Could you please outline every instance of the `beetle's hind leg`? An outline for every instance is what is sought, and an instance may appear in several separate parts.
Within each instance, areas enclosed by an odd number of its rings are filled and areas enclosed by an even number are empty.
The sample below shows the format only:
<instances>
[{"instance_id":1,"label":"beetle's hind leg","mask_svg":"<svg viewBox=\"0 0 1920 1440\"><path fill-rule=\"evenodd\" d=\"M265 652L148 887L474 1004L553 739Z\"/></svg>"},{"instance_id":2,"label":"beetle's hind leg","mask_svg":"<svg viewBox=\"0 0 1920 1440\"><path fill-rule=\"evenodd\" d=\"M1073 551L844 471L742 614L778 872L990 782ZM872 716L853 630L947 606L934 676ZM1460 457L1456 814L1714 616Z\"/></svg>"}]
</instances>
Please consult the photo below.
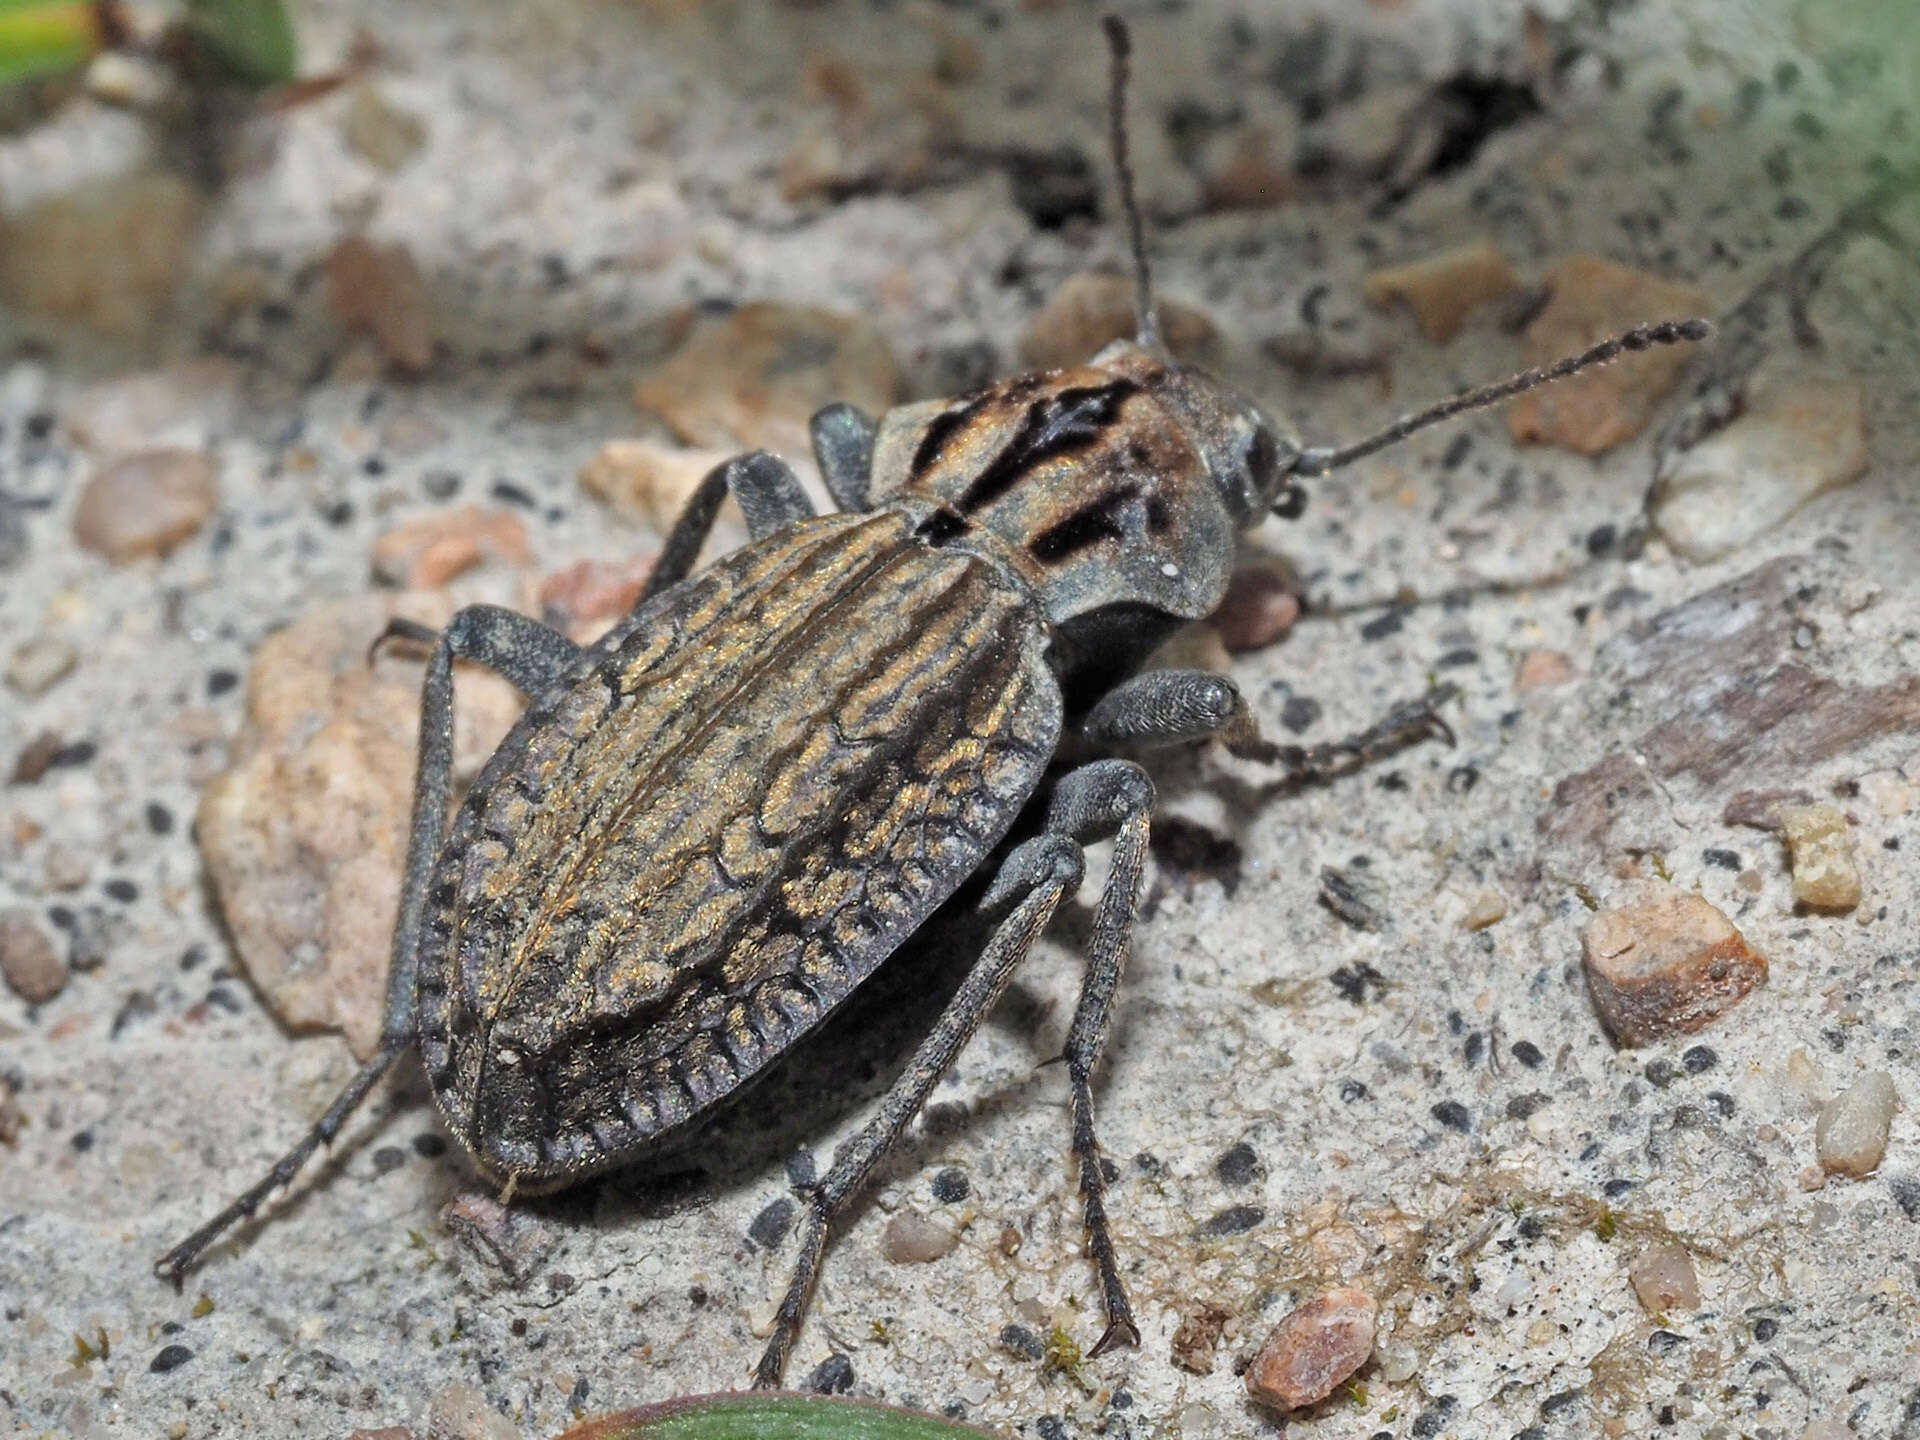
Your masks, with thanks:
<instances>
[{"instance_id":1,"label":"beetle's hind leg","mask_svg":"<svg viewBox=\"0 0 1920 1440\"><path fill-rule=\"evenodd\" d=\"M383 1024L378 1049L303 1138L274 1165L268 1174L156 1261L156 1273L176 1284L204 1251L233 1225L254 1215L269 1196L291 1182L321 1145L331 1143L383 1074L415 1042L417 1015L416 980L418 938L425 909L430 873L445 834L453 743L452 666L454 659L471 659L494 666L525 690L524 681L545 681L567 640L533 622L492 607L470 607L460 612L435 641L424 675L418 755L408 845L393 940ZM403 624L394 633L419 640L421 627ZM531 631L541 631L552 640L532 638Z\"/></svg>"},{"instance_id":2,"label":"beetle's hind leg","mask_svg":"<svg viewBox=\"0 0 1920 1440\"><path fill-rule=\"evenodd\" d=\"M555 629L504 607L473 604L456 613L446 630L455 658L475 662L505 678L530 699L557 687L584 650ZM372 643L370 655L394 639L432 647L439 638L438 632L416 622L395 617Z\"/></svg>"},{"instance_id":3,"label":"beetle's hind leg","mask_svg":"<svg viewBox=\"0 0 1920 1440\"><path fill-rule=\"evenodd\" d=\"M808 426L814 455L824 482L835 503L844 511L863 512L870 507L870 485L876 433L875 421L851 404L834 403L813 414Z\"/></svg>"},{"instance_id":4,"label":"beetle's hind leg","mask_svg":"<svg viewBox=\"0 0 1920 1440\"><path fill-rule=\"evenodd\" d=\"M674 523L640 598L644 601L687 578L712 530L722 502L730 492L744 513L751 538L757 540L791 522L812 517L816 513L791 466L768 451L752 451L725 461L703 477Z\"/></svg>"},{"instance_id":5,"label":"beetle's hind leg","mask_svg":"<svg viewBox=\"0 0 1920 1440\"><path fill-rule=\"evenodd\" d=\"M1319 782L1347 774L1427 738L1454 739L1439 710L1459 695L1458 686L1444 682L1418 698L1398 705L1372 727L1345 738L1308 747L1275 744L1263 737L1237 686L1227 677L1206 671L1161 670L1147 672L1113 689L1093 707L1082 726L1086 737L1098 744L1152 746L1216 737L1236 756L1283 767L1289 783Z\"/></svg>"}]
</instances>

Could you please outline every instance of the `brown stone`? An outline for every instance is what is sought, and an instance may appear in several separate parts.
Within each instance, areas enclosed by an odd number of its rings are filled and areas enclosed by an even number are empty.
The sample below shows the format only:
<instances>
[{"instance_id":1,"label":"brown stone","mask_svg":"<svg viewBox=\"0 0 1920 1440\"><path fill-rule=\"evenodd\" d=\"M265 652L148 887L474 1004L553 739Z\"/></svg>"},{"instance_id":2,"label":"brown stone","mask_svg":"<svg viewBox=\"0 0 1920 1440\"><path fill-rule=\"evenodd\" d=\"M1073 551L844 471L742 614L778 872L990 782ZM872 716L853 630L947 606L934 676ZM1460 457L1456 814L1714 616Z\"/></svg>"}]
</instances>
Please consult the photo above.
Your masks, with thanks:
<instances>
[{"instance_id":1,"label":"brown stone","mask_svg":"<svg viewBox=\"0 0 1920 1440\"><path fill-rule=\"evenodd\" d=\"M1724 823L1771 831L1780 830L1780 810L1787 806L1812 804L1815 798L1807 791L1795 787L1740 791L1728 799L1722 813Z\"/></svg>"},{"instance_id":2,"label":"brown stone","mask_svg":"<svg viewBox=\"0 0 1920 1440\"><path fill-rule=\"evenodd\" d=\"M1622 1046L1635 1046L1664 1036L1699 1031L1765 981L1768 964L1723 913L1700 896L1655 880L1634 882L1591 919L1584 936L1584 958L1590 988L1606 1028Z\"/></svg>"},{"instance_id":3,"label":"brown stone","mask_svg":"<svg viewBox=\"0 0 1920 1440\"><path fill-rule=\"evenodd\" d=\"M1372 271L1363 280L1363 298L1382 309L1396 302L1405 304L1412 312L1423 334L1435 344L1446 344L1458 335L1474 312L1520 289L1521 279L1505 256L1491 243L1483 239L1427 259Z\"/></svg>"},{"instance_id":4,"label":"brown stone","mask_svg":"<svg viewBox=\"0 0 1920 1440\"><path fill-rule=\"evenodd\" d=\"M1508 408L1508 429L1517 443L1551 443L1587 455L1599 455L1642 432L1660 401L1673 387L1690 358L1690 346L1655 346L1518 397ZM1699 316L1711 308L1705 293L1587 254L1563 260L1545 279L1552 298L1526 330L1524 350L1528 365L1545 365L1640 324Z\"/></svg>"},{"instance_id":5,"label":"brown stone","mask_svg":"<svg viewBox=\"0 0 1920 1440\"><path fill-rule=\"evenodd\" d=\"M605 628L600 623L623 616L633 609L653 569L657 557L647 553L622 562L581 560L543 579L536 595L543 620L584 643L583 632Z\"/></svg>"},{"instance_id":6,"label":"brown stone","mask_svg":"<svg viewBox=\"0 0 1920 1440\"><path fill-rule=\"evenodd\" d=\"M55 196L12 222L0 215L0 297L110 335L132 337L148 329L171 298L187 268L202 209L201 195L189 181L170 173L154 172L95 180Z\"/></svg>"},{"instance_id":7,"label":"brown stone","mask_svg":"<svg viewBox=\"0 0 1920 1440\"><path fill-rule=\"evenodd\" d=\"M23 908L0 911L0 974L12 990L30 1004L42 1003L56 996L68 981L67 966L33 911Z\"/></svg>"},{"instance_id":8,"label":"brown stone","mask_svg":"<svg viewBox=\"0 0 1920 1440\"><path fill-rule=\"evenodd\" d=\"M1294 580L1279 567L1250 564L1234 570L1227 592L1211 621L1228 651L1236 653L1261 648L1282 638L1292 627L1302 611Z\"/></svg>"},{"instance_id":9,"label":"brown stone","mask_svg":"<svg viewBox=\"0 0 1920 1440\"><path fill-rule=\"evenodd\" d=\"M432 312L423 277L407 248L403 244L378 245L361 235L349 235L338 241L325 259L324 269L328 304L343 328L370 331L388 361L406 371L424 370L433 357Z\"/></svg>"},{"instance_id":10,"label":"brown stone","mask_svg":"<svg viewBox=\"0 0 1920 1440\"><path fill-rule=\"evenodd\" d=\"M391 529L375 540L372 556L373 574L384 584L407 589L435 589L486 559L517 566L530 564L531 558L523 522L510 512L468 506L452 511L422 516Z\"/></svg>"},{"instance_id":11,"label":"brown stone","mask_svg":"<svg viewBox=\"0 0 1920 1440\"><path fill-rule=\"evenodd\" d=\"M1368 1292L1351 1286L1326 1291L1289 1313L1268 1336L1245 1374L1246 1389L1255 1400L1284 1408L1298 1408L1322 1401L1364 1364L1372 1352L1377 1303Z\"/></svg>"},{"instance_id":12,"label":"brown stone","mask_svg":"<svg viewBox=\"0 0 1920 1440\"><path fill-rule=\"evenodd\" d=\"M796 456L808 453L807 421L819 407L842 400L875 415L886 411L899 395L899 376L891 353L877 330L862 316L815 308L756 303L742 306L726 315L701 319L675 353L636 385L636 404L660 416L682 443L731 451L756 447Z\"/></svg>"},{"instance_id":13,"label":"brown stone","mask_svg":"<svg viewBox=\"0 0 1920 1440\"><path fill-rule=\"evenodd\" d=\"M578 474L585 489L664 534L670 529L705 474L737 452L729 450L689 450L642 439L623 439L606 442ZM730 496L722 508L722 515L741 523L737 506Z\"/></svg>"},{"instance_id":14,"label":"brown stone","mask_svg":"<svg viewBox=\"0 0 1920 1440\"><path fill-rule=\"evenodd\" d=\"M1266 126L1249 126L1233 135L1224 137L1208 157L1204 186L1207 209L1223 211L1266 210L1292 201L1299 195L1299 185L1290 161L1281 155L1280 139Z\"/></svg>"},{"instance_id":15,"label":"brown stone","mask_svg":"<svg viewBox=\"0 0 1920 1440\"><path fill-rule=\"evenodd\" d=\"M1215 1366L1215 1352L1230 1312L1209 1302L1199 1302L1184 1315L1171 1340L1171 1358L1174 1364L1191 1373L1202 1375L1211 1374Z\"/></svg>"},{"instance_id":16,"label":"brown stone","mask_svg":"<svg viewBox=\"0 0 1920 1440\"><path fill-rule=\"evenodd\" d=\"M1660 1240L1649 1244L1638 1254L1629 1267L1629 1280L1643 1308L1655 1316L1671 1311L1694 1311L1700 1306L1698 1281L1691 1257L1685 1246L1674 1240Z\"/></svg>"},{"instance_id":17,"label":"brown stone","mask_svg":"<svg viewBox=\"0 0 1920 1440\"><path fill-rule=\"evenodd\" d=\"M378 1033L411 796L420 693L420 663L394 650L368 661L368 646L396 613L436 628L452 617L453 602L442 595L365 596L321 606L266 639L250 670L245 725L233 745L233 763L204 789L195 829L209 875L242 963L274 1012L293 1029L337 1028L361 1058L371 1055ZM456 779L469 775L497 744L521 707L515 691L498 677L461 667L455 678Z\"/></svg>"},{"instance_id":18,"label":"brown stone","mask_svg":"<svg viewBox=\"0 0 1920 1440\"><path fill-rule=\"evenodd\" d=\"M1523 655L1516 676L1516 690L1521 693L1563 686L1576 678L1570 657L1563 652L1547 650L1532 650Z\"/></svg>"},{"instance_id":19,"label":"brown stone","mask_svg":"<svg viewBox=\"0 0 1920 1440\"><path fill-rule=\"evenodd\" d=\"M79 543L118 564L149 554L164 554L197 532L213 510L217 500L216 468L211 457L202 451L165 449L131 454L98 470L83 489L75 514L75 536Z\"/></svg>"},{"instance_id":20,"label":"brown stone","mask_svg":"<svg viewBox=\"0 0 1920 1440\"><path fill-rule=\"evenodd\" d=\"M1082 272L1069 278L1034 317L1019 342L1020 363L1031 369L1054 369L1084 364L1113 339L1132 339L1136 333L1133 280L1128 276L1103 272ZM1157 311L1164 339L1176 357L1187 363L1205 366L1218 363L1221 340L1210 317L1191 307L1160 298Z\"/></svg>"},{"instance_id":21,"label":"brown stone","mask_svg":"<svg viewBox=\"0 0 1920 1440\"><path fill-rule=\"evenodd\" d=\"M885 1258L892 1264L929 1263L949 1255L958 1246L958 1236L948 1227L910 1210L903 1210L889 1219L882 1232L881 1251Z\"/></svg>"}]
</instances>

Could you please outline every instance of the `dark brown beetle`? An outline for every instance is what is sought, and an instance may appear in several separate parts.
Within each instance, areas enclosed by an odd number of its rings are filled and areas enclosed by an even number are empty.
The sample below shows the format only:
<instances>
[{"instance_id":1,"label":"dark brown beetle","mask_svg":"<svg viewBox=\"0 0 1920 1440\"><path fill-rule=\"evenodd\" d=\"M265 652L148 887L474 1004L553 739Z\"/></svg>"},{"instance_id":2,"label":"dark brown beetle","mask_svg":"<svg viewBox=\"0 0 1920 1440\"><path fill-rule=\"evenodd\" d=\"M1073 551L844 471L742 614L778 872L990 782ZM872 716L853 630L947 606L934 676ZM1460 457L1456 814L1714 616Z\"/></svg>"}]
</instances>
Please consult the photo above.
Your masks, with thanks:
<instances>
[{"instance_id":1,"label":"dark brown beetle","mask_svg":"<svg viewBox=\"0 0 1920 1440\"><path fill-rule=\"evenodd\" d=\"M1345 450L1303 449L1251 404L1170 358L1158 336L1122 124L1127 32L1113 20L1113 143L1135 256L1140 334L1075 369L1019 376L955 401L908 406L873 422L844 405L814 417L818 465L843 513L817 517L788 465L764 451L730 461L707 476L674 529L637 609L589 648L495 606L466 608L438 635L397 621L388 634L430 643L410 837L380 1048L309 1134L259 1183L157 1262L173 1280L328 1142L396 1058L417 1047L445 1123L485 1172L522 1191L556 1188L656 1150L702 1120L816 1026L995 852L1040 786L1071 719L1093 748L1219 740L1304 780L1337 774L1436 730L1440 689L1351 740L1305 749L1268 745L1230 679L1201 671L1134 672L1163 637L1222 601L1240 531L1304 503L1300 483L1448 416L1643 345L1701 338L1700 321L1648 327L1555 366L1442 403ZM983 903L1005 918L877 1114L812 1191L795 1269L755 1382L777 1386L816 1277L830 1224L946 1071L1083 872L1083 843L1116 840L1065 1052L1075 1157L1108 1323L1092 1354L1137 1337L1108 1228L1089 1086L1129 945L1155 790L1145 771L1127 759L1093 759L1054 784L1039 833L1005 853ZM477 661L515 682L531 702L448 824L453 660ZM727 492L743 509L754 543L688 579L695 557Z\"/></svg>"}]
</instances>

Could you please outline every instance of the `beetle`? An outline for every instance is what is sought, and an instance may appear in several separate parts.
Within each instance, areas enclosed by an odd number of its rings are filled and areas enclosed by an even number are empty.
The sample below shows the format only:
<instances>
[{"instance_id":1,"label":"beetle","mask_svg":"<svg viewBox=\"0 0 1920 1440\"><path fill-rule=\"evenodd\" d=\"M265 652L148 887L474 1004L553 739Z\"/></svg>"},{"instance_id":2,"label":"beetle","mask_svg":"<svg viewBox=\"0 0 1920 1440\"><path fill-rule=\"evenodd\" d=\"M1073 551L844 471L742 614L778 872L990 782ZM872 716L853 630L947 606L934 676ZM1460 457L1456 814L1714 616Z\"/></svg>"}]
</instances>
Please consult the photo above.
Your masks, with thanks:
<instances>
[{"instance_id":1,"label":"beetle","mask_svg":"<svg viewBox=\"0 0 1920 1440\"><path fill-rule=\"evenodd\" d=\"M1154 784L1135 761L1101 754L1046 782L1067 739L1100 751L1212 739L1301 780L1329 778L1435 732L1451 688L1437 688L1353 739L1301 749L1268 743L1230 679L1200 670L1138 670L1161 639L1220 604L1240 534L1270 514L1299 515L1307 481L1448 417L1636 348L1702 338L1704 321L1649 325L1547 368L1441 402L1346 448L1305 448L1252 403L1170 356L1159 333L1124 127L1128 32L1111 17L1111 141L1133 257L1138 332L1075 368L1017 376L957 399L900 407L875 422L844 404L814 416L811 442L839 514L817 515L788 464L765 451L732 458L705 477L672 530L637 607L589 647L501 607L467 607L439 632L396 620L383 636L429 644L409 838L379 1048L309 1132L265 1177L156 1262L176 1284L207 1246L293 1178L401 1055L417 1049L443 1121L484 1172L520 1192L558 1188L657 1150L691 1130L816 1026L993 856L1000 858L981 905L999 917L982 953L871 1119L809 1192L798 1256L754 1380L777 1386L817 1277L831 1223L917 1112L1083 874L1083 845L1114 840L1065 1049L1074 1162L1107 1324L1092 1354L1139 1339L1109 1231L1090 1086L1129 944L1147 850ZM449 820L453 661L493 668L530 701ZM740 502L752 543L695 575L694 561L726 494ZM1005 845L1044 789L1036 833Z\"/></svg>"}]
</instances>

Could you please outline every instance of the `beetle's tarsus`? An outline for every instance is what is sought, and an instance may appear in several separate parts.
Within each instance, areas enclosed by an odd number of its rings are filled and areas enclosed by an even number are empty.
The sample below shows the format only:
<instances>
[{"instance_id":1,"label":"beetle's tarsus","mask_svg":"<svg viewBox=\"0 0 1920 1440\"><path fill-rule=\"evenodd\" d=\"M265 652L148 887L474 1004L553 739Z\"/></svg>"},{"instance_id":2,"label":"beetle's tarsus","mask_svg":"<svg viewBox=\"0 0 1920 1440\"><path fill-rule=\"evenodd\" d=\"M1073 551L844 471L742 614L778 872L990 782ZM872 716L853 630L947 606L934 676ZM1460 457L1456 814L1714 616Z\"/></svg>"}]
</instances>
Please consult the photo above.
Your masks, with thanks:
<instances>
[{"instance_id":1,"label":"beetle's tarsus","mask_svg":"<svg viewBox=\"0 0 1920 1440\"><path fill-rule=\"evenodd\" d=\"M389 619L384 629L370 642L366 655L366 663L370 666L374 663L383 647L390 642L399 641L431 647L437 640L437 632L430 627L403 617L396 616Z\"/></svg>"},{"instance_id":2,"label":"beetle's tarsus","mask_svg":"<svg viewBox=\"0 0 1920 1440\"><path fill-rule=\"evenodd\" d=\"M1123 1346L1129 1348L1137 1347L1140 1341L1140 1334L1137 1326L1128 1315L1110 1322L1094 1345L1087 1352L1088 1358L1097 1358Z\"/></svg>"}]
</instances>

